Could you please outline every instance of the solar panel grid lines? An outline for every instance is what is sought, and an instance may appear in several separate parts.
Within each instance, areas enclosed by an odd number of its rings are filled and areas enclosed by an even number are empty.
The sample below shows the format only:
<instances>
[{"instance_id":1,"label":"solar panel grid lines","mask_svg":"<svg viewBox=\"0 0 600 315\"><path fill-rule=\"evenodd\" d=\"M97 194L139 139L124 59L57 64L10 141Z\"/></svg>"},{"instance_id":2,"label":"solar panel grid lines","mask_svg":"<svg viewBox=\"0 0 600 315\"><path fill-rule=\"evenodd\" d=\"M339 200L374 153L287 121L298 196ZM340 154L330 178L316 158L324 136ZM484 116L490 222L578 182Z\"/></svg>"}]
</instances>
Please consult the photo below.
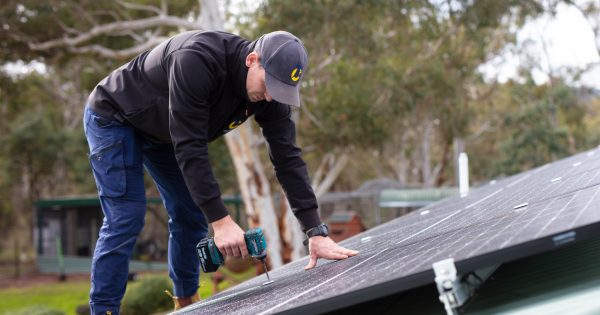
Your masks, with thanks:
<instances>
[{"instance_id":1,"label":"solar panel grid lines","mask_svg":"<svg viewBox=\"0 0 600 315\"><path fill-rule=\"evenodd\" d=\"M553 191L560 191L560 193L553 195L547 193L538 198L532 200L533 202L546 200L549 198L556 197L561 194L568 194L572 192L600 184L600 169L599 169L592 172L588 172L581 174L581 177L561 181ZM560 184L567 182L568 184L564 186Z\"/></svg>"},{"instance_id":2,"label":"solar panel grid lines","mask_svg":"<svg viewBox=\"0 0 600 315\"><path fill-rule=\"evenodd\" d=\"M541 229L540 228L534 236L534 237L538 237L544 233L547 229L563 212L573 201L576 197L579 192L580 191L576 191L568 200L567 203L562 206L558 212L555 212L551 219L547 220Z\"/></svg>"},{"instance_id":3,"label":"solar panel grid lines","mask_svg":"<svg viewBox=\"0 0 600 315\"><path fill-rule=\"evenodd\" d=\"M525 174L518 179L511 182L506 185L506 188L510 188L518 184L524 180L528 179L530 176L531 178L531 174Z\"/></svg>"},{"instance_id":4,"label":"solar panel grid lines","mask_svg":"<svg viewBox=\"0 0 600 315\"><path fill-rule=\"evenodd\" d=\"M581 218L584 213L589 213L588 209L589 209L591 204L595 201L597 202L599 198L598 199L598 194L600 191L600 189L595 189L593 195L589 198L584 207L577 215L569 225L569 228L573 228L577 221ZM600 215L599 211L594 212L598 217L599 222L600 220Z\"/></svg>"},{"instance_id":5,"label":"solar panel grid lines","mask_svg":"<svg viewBox=\"0 0 600 315\"><path fill-rule=\"evenodd\" d=\"M338 274L337 275L326 280L317 286L305 291L301 294L295 296L276 305L258 314L260 315L265 314L271 311L280 307L296 299L301 297L303 295L307 294L316 289L322 286L335 279L367 262L371 259L376 257L380 254L390 249L388 248L380 251L361 262L346 270Z\"/></svg>"},{"instance_id":6,"label":"solar panel grid lines","mask_svg":"<svg viewBox=\"0 0 600 315\"><path fill-rule=\"evenodd\" d=\"M269 272L276 283L263 287L264 275L250 280L198 304L180 314L258 314L285 313L296 314L332 310L433 282L432 263L448 258L454 258L459 272L465 272L527 256L591 237L600 237L600 161L599 148L539 167L527 172L500 179L474 188L464 197L457 196L440 201L343 241L340 245L361 251L359 255L342 261L319 260L318 268L308 271L302 270L308 261L307 257Z\"/></svg>"},{"instance_id":7,"label":"solar panel grid lines","mask_svg":"<svg viewBox=\"0 0 600 315\"><path fill-rule=\"evenodd\" d=\"M452 233L428 240L427 242L422 242L420 249L424 249L419 252L419 254L413 256L408 262L409 268L404 271L408 274L413 273L418 270L422 270L424 265L420 263L424 260L431 261L439 261L447 258L451 258L455 254L447 252L447 248L451 248L463 242L466 236L462 229L457 229Z\"/></svg>"},{"instance_id":8,"label":"solar panel grid lines","mask_svg":"<svg viewBox=\"0 0 600 315\"><path fill-rule=\"evenodd\" d=\"M496 228L500 227L501 229L491 237L469 252L468 257L472 257L476 253L483 248L485 248L487 244L495 240L499 235L505 235L504 232L511 227L515 226L516 223L519 222L522 217L531 212L520 211L514 213L517 214L512 216L510 212L506 212L502 218L495 220L494 224L490 225L490 229L494 230ZM510 222L506 223L505 220L510 220Z\"/></svg>"},{"instance_id":9,"label":"solar panel grid lines","mask_svg":"<svg viewBox=\"0 0 600 315\"><path fill-rule=\"evenodd\" d=\"M535 212L533 207L530 209L533 211L528 211L523 213L525 215L521 217L522 220L516 221L523 223L524 220L526 224L520 224L520 228L516 231L509 233L509 238L499 245L500 249L505 247L516 237L525 230L539 218L543 216L548 209L552 206L554 202L559 200L551 200L551 202L547 203L545 206ZM534 216L528 218L532 213ZM519 226L515 224L511 227Z\"/></svg>"}]
</instances>

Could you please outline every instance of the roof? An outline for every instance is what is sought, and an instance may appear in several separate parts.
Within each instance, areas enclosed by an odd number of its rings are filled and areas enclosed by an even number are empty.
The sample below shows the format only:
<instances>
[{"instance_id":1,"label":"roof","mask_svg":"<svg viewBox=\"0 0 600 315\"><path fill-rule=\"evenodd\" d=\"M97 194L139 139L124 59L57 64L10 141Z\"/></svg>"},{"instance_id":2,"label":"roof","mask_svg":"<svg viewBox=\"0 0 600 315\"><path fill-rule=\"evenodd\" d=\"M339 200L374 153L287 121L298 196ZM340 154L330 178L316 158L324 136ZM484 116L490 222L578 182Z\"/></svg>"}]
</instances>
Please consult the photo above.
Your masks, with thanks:
<instances>
[{"instance_id":1,"label":"roof","mask_svg":"<svg viewBox=\"0 0 600 315\"><path fill-rule=\"evenodd\" d=\"M443 187L439 188L406 189L389 189L383 190L380 194L379 206L384 207L392 208L399 207L415 207L424 206L436 201L449 197L458 195L458 189L455 187Z\"/></svg>"},{"instance_id":2,"label":"roof","mask_svg":"<svg viewBox=\"0 0 600 315\"><path fill-rule=\"evenodd\" d=\"M40 199L36 201L35 206L40 209L46 208L69 207L99 207L100 205L99 196L81 195L78 196L68 196L53 198L44 199ZM223 196L223 201L227 204L231 204L238 205L242 204L242 199L238 196ZM163 203L161 197L147 197L147 204L157 204L162 205Z\"/></svg>"},{"instance_id":3,"label":"roof","mask_svg":"<svg viewBox=\"0 0 600 315\"><path fill-rule=\"evenodd\" d=\"M265 286L266 277L259 276L178 312L178 314L211 313L244 314L296 314L321 313L354 307L387 297L417 290L422 286L435 285L436 277L432 265L452 258L458 281L480 270L491 270L534 255L565 249L587 241L600 240L600 147L553 163L472 189L468 194L445 199L354 236L340 243L344 247L358 250L361 254L339 261L320 260L317 268L304 272L308 256L268 272L274 282ZM428 303L439 306L438 314L444 311L434 292ZM530 267L523 274L535 272L538 268ZM447 275L455 273L448 269ZM476 275L468 278L480 278Z\"/></svg>"},{"instance_id":4,"label":"roof","mask_svg":"<svg viewBox=\"0 0 600 315\"><path fill-rule=\"evenodd\" d=\"M336 211L329 217L328 221L331 223L346 223L351 221L354 217L358 217L360 219L355 211Z\"/></svg>"},{"instance_id":5,"label":"roof","mask_svg":"<svg viewBox=\"0 0 600 315\"><path fill-rule=\"evenodd\" d=\"M600 264L600 239L594 239L558 250L528 257L502 265L479 290L475 298L466 305L463 314L472 315L503 314L521 315L556 314L583 315L600 314L600 275L600 269L596 267ZM380 314L409 314L432 315L444 314L442 305L438 300L437 288L433 283L398 294L391 295L365 303L342 309L333 314L361 313Z\"/></svg>"}]
</instances>

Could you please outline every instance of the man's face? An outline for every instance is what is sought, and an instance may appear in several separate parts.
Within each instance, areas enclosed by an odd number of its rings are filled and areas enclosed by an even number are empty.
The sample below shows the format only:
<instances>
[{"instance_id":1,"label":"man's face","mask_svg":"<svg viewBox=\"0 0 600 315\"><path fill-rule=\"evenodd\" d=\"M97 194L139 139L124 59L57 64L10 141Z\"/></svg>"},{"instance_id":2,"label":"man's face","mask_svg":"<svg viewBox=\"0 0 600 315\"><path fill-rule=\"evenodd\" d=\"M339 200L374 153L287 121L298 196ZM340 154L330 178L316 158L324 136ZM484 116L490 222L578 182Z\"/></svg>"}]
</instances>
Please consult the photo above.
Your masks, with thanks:
<instances>
[{"instance_id":1,"label":"man's face","mask_svg":"<svg viewBox=\"0 0 600 315\"><path fill-rule=\"evenodd\" d=\"M272 98L267 91L265 83L265 69L260 65L258 53L253 52L247 56L246 61L246 66L249 68L248 71L246 84L248 96L251 102L257 102L265 100L270 101L272 100Z\"/></svg>"}]
</instances>

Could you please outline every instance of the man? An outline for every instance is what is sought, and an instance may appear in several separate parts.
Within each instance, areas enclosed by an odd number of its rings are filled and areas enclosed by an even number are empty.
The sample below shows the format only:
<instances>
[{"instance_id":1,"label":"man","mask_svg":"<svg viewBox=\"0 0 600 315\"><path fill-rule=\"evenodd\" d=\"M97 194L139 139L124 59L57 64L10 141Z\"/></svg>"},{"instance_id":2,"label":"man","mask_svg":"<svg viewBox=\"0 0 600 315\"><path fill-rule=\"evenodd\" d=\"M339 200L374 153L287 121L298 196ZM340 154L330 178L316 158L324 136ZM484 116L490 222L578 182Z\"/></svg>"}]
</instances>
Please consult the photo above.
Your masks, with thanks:
<instances>
[{"instance_id":1,"label":"man","mask_svg":"<svg viewBox=\"0 0 600 315\"><path fill-rule=\"evenodd\" d=\"M235 128L254 115L269 145L270 157L293 210L309 240L310 261L305 269L314 268L318 258L343 259L359 253L339 246L328 237L327 230L318 217L316 198L310 186L306 166L301 157L301 151L295 144L295 129L290 106L300 106L300 83L309 59L302 42L290 33L279 31L264 35L256 41L250 42L238 36L222 32L203 32L191 31L172 37L150 51L144 52L106 77L90 95L84 116L84 128L90 149L90 160L105 217L93 257L90 298L91 314L117 314L126 286L129 259L137 237L144 224L145 198L143 175L144 166L154 179L169 215L169 276L173 279L176 308L182 307L198 300L199 261L194 247L207 233L209 223L213 226L215 243L221 252L227 256L248 257L243 235L244 231L230 218L221 198L220 190L209 165L207 143Z\"/></svg>"}]
</instances>

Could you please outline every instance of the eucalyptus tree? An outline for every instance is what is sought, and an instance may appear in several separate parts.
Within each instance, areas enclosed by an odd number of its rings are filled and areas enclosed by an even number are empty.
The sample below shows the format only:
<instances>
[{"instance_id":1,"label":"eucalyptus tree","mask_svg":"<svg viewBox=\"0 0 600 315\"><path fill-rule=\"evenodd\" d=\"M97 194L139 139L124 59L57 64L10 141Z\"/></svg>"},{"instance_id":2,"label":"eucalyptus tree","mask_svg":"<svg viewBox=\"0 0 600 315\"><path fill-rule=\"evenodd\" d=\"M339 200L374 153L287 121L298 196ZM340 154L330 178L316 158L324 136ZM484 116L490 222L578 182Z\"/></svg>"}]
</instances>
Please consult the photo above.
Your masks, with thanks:
<instances>
[{"instance_id":1,"label":"eucalyptus tree","mask_svg":"<svg viewBox=\"0 0 600 315\"><path fill-rule=\"evenodd\" d=\"M476 102L490 94L486 92L490 85L483 85L479 67L502 51L508 44L513 43L516 29L528 17L538 14L542 9L536 1L367 1L351 0L337 1L317 0L297 2L270 0L259 9L257 21L260 31L268 29L286 29L298 34L305 40L311 59L305 89L304 106L299 124L301 133L321 156L359 156L361 152L373 151L376 162L370 163L362 159L350 160L354 167L346 168L347 172L363 169L365 165L391 170L397 180L407 185L432 186L451 182L452 147L455 141L465 138L478 128L471 120Z\"/></svg>"},{"instance_id":2,"label":"eucalyptus tree","mask_svg":"<svg viewBox=\"0 0 600 315\"><path fill-rule=\"evenodd\" d=\"M57 82L59 97L45 104L64 115L63 129L76 129L79 133L83 107L87 94L102 77L134 56L153 47L173 34L185 30L223 30L223 25L217 2L212 0L168 2L170 1L51 1L47 2L31 1L8 1L3 3L0 10L7 19L3 21L0 40L4 57L3 62L22 60L38 60L47 65L49 81ZM248 126L226 136L226 142L233 156L240 189L244 198L249 226L262 225L269 243L270 261L274 267L282 264L278 226L278 220L275 214L271 191L253 142L255 137ZM301 243L299 225L291 225L293 216L290 211L285 216L287 224L282 224L290 238L287 243L297 245L293 247L296 259L300 255ZM55 168L52 164L40 166L50 175ZM229 159L220 155L219 160ZM20 139L26 142L33 139ZM81 71L75 74L73 70Z\"/></svg>"}]
</instances>

